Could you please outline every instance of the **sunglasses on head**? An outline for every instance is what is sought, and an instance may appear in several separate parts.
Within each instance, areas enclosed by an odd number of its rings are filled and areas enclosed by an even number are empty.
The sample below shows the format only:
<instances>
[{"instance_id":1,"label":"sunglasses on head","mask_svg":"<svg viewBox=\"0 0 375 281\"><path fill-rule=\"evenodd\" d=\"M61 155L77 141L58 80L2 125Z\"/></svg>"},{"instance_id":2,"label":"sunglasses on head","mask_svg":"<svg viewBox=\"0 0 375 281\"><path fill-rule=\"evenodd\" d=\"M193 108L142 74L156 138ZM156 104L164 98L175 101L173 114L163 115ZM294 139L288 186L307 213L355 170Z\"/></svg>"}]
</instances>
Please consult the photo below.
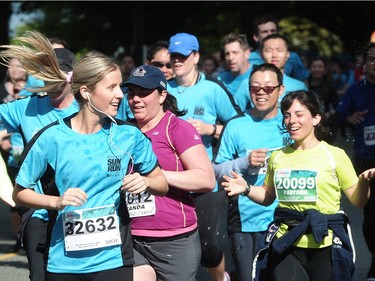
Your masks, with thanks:
<instances>
[{"instance_id":1,"label":"sunglasses on head","mask_svg":"<svg viewBox=\"0 0 375 281\"><path fill-rule=\"evenodd\" d=\"M164 63L156 61L152 62L151 61L151 65L155 66L159 68L161 68L165 66L169 69L172 68L171 63Z\"/></svg>"},{"instance_id":2,"label":"sunglasses on head","mask_svg":"<svg viewBox=\"0 0 375 281\"><path fill-rule=\"evenodd\" d=\"M265 93L270 94L277 88L281 86L281 83L280 85L274 86L266 86L262 87L258 86L250 86L249 89L250 87L250 92L254 94L258 93L261 90L263 90Z\"/></svg>"}]
</instances>

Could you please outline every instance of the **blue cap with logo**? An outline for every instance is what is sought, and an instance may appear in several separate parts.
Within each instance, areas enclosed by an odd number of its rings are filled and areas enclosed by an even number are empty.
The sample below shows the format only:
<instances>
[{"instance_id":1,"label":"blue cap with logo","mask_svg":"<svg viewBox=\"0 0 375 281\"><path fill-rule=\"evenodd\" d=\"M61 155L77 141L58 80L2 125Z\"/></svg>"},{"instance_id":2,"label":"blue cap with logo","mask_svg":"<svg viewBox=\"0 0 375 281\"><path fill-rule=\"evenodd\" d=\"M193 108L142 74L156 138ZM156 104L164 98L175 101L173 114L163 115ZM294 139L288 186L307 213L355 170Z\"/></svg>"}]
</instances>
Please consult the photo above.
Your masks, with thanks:
<instances>
[{"instance_id":1,"label":"blue cap with logo","mask_svg":"<svg viewBox=\"0 0 375 281\"><path fill-rule=\"evenodd\" d=\"M132 71L128 79L122 85L126 86L132 84L139 86L146 89L155 89L160 88L166 90L167 85L166 78L162 71L157 67L150 65L142 65L132 70Z\"/></svg>"},{"instance_id":2,"label":"blue cap with logo","mask_svg":"<svg viewBox=\"0 0 375 281\"><path fill-rule=\"evenodd\" d=\"M194 51L199 51L199 44L197 38L193 35L186 33L178 33L176 34L170 38L169 48L169 52L172 53L178 53L184 56L188 56Z\"/></svg>"}]
</instances>

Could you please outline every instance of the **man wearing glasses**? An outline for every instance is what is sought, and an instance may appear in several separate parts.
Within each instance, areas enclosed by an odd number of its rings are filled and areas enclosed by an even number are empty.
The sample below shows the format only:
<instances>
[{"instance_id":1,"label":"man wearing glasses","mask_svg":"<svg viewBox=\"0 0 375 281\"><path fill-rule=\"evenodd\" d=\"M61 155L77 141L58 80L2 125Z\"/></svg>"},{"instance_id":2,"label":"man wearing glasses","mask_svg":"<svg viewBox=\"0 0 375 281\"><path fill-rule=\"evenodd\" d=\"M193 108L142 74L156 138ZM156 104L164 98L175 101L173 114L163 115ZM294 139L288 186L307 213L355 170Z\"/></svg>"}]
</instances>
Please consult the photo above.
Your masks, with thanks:
<instances>
[{"instance_id":1,"label":"man wearing glasses","mask_svg":"<svg viewBox=\"0 0 375 281\"><path fill-rule=\"evenodd\" d=\"M308 90L308 89L305 83L297 79L295 79L285 74L285 69L286 63L290 55L289 48L288 40L283 36L279 34L273 33L264 38L260 47L260 52L265 63L273 64L278 67L283 74L284 94L279 97L279 105L283 97L289 92L299 90ZM248 88L241 85L238 91L237 96L245 96L248 92ZM246 95L248 106L250 103L250 107L254 106L250 100L249 95Z\"/></svg>"},{"instance_id":2,"label":"man wearing glasses","mask_svg":"<svg viewBox=\"0 0 375 281\"><path fill-rule=\"evenodd\" d=\"M285 130L280 130L283 118L278 108L278 98L283 95L285 89L283 83L283 75L279 68L272 64L267 63L254 66L249 81L248 93L254 106L246 111L244 115L229 121L223 131L218 152L214 162L214 169L218 182L221 182L224 175L231 176L231 171L241 174L249 185L262 184L267 170L267 162L271 152L287 145L292 141L289 135ZM246 193L229 197L227 225L227 229L231 243L232 254L239 281L251 280L252 274L252 265L259 241L273 219L274 210L277 205L277 200L269 206L260 206L247 198L248 189Z\"/></svg>"}]
</instances>

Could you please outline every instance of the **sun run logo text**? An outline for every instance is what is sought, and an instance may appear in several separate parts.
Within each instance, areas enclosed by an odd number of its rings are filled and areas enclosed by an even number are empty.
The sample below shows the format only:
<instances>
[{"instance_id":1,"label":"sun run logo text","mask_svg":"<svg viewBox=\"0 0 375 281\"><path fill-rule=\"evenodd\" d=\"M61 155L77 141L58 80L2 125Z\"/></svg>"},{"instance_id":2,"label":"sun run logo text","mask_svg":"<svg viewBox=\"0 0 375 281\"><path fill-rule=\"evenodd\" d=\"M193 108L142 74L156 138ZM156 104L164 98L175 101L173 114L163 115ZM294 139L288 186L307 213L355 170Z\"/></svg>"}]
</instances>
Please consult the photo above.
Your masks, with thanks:
<instances>
[{"instance_id":1,"label":"sun run logo text","mask_svg":"<svg viewBox=\"0 0 375 281\"><path fill-rule=\"evenodd\" d=\"M205 108L202 106L197 106L194 108L194 112L193 115L198 116L203 116L205 111Z\"/></svg>"},{"instance_id":2,"label":"sun run logo text","mask_svg":"<svg viewBox=\"0 0 375 281\"><path fill-rule=\"evenodd\" d=\"M121 159L115 158L108 158L107 161L108 169L108 173L115 172L117 172L121 170Z\"/></svg>"}]
</instances>

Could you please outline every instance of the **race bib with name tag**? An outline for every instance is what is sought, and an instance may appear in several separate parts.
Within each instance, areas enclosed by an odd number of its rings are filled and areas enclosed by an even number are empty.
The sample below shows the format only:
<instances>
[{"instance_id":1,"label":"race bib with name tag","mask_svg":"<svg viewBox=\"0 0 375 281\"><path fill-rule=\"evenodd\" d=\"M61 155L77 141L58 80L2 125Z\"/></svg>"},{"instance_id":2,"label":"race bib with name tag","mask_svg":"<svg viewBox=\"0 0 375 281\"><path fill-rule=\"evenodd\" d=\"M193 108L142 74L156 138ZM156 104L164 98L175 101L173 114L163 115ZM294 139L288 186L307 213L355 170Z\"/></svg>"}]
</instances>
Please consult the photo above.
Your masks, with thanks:
<instances>
[{"instance_id":1,"label":"race bib with name tag","mask_svg":"<svg viewBox=\"0 0 375 281\"><path fill-rule=\"evenodd\" d=\"M63 211L62 216L65 246L66 251L74 251L87 250L117 245L121 244L121 240L118 219L114 205L113 205L77 210L71 211Z\"/></svg>"},{"instance_id":2,"label":"race bib with name tag","mask_svg":"<svg viewBox=\"0 0 375 281\"><path fill-rule=\"evenodd\" d=\"M317 187L316 180L317 172L310 170L277 170L275 176L275 180L277 197L279 201L290 202L317 202Z\"/></svg>"},{"instance_id":3,"label":"race bib with name tag","mask_svg":"<svg viewBox=\"0 0 375 281\"><path fill-rule=\"evenodd\" d=\"M132 194L127 192L125 198L128 211L130 218L148 216L154 215L156 213L155 196L150 194L147 190L138 194Z\"/></svg>"},{"instance_id":4,"label":"race bib with name tag","mask_svg":"<svg viewBox=\"0 0 375 281\"><path fill-rule=\"evenodd\" d=\"M375 145L375 126L368 126L364 127L364 141L366 145Z\"/></svg>"}]
</instances>

